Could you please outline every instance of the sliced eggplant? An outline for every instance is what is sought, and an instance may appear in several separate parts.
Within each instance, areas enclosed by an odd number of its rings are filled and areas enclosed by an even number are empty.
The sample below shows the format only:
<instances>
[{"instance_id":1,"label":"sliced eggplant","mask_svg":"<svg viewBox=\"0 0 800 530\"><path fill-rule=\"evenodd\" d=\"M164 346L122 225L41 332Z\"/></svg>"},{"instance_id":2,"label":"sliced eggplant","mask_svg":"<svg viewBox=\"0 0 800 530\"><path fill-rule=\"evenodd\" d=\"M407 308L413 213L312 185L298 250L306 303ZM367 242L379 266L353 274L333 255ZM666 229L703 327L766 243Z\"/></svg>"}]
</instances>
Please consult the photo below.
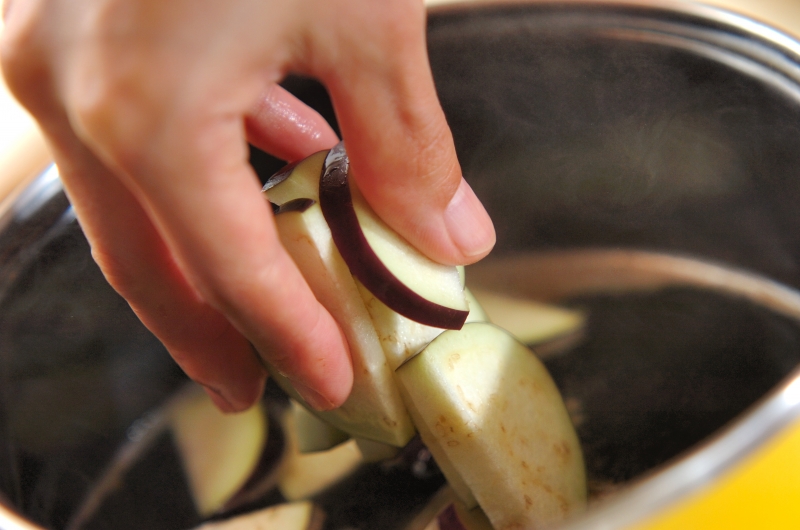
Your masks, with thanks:
<instances>
[{"instance_id":1,"label":"sliced eggplant","mask_svg":"<svg viewBox=\"0 0 800 530\"><path fill-rule=\"evenodd\" d=\"M479 301L465 290L463 268L439 266L424 257L377 218L348 176L349 164L341 144L327 154L320 153L283 172L267 192L271 201L277 205L303 203L303 208L287 207L275 218L281 238L319 300L339 322L352 349L355 377L353 393L341 409L316 415L353 436L396 446L405 445L417 428L451 486L464 505L464 519L476 529L481 519L471 510L479 505L497 529L534 526L556 522L583 509L587 497L581 450L560 395L540 361L526 347L498 327L482 322L489 317ZM295 447L285 466L280 488L288 500L308 498L348 474L365 459L353 440L320 453L301 455ZM559 316L542 325L533 341L560 335L583 325L573 312L537 307L537 315ZM273 369L272 373L289 395L301 401L287 380ZM529 303L519 307L532 314ZM472 322L459 329L468 317Z\"/></svg>"},{"instance_id":2,"label":"sliced eggplant","mask_svg":"<svg viewBox=\"0 0 800 530\"><path fill-rule=\"evenodd\" d=\"M302 453L311 453L330 449L348 440L350 435L316 416L295 400L291 400L290 406L295 432L298 451Z\"/></svg>"},{"instance_id":3,"label":"sliced eggplant","mask_svg":"<svg viewBox=\"0 0 800 530\"><path fill-rule=\"evenodd\" d=\"M468 509L460 502L456 501L443 510L437 517L438 530L494 530L493 526L483 511L478 507L472 509Z\"/></svg>"},{"instance_id":4,"label":"sliced eggplant","mask_svg":"<svg viewBox=\"0 0 800 530\"><path fill-rule=\"evenodd\" d=\"M170 423L174 440L186 472L188 483L198 511L203 516L210 515L220 508L243 487L257 466L268 437L268 422L260 403L240 414L222 414L199 387L193 387L174 403L170 411Z\"/></svg>"},{"instance_id":5,"label":"sliced eggplant","mask_svg":"<svg viewBox=\"0 0 800 530\"><path fill-rule=\"evenodd\" d=\"M322 530L324 521L324 512L309 501L280 504L225 520L206 523L195 530Z\"/></svg>"},{"instance_id":6,"label":"sliced eggplant","mask_svg":"<svg viewBox=\"0 0 800 530\"><path fill-rule=\"evenodd\" d=\"M355 440L349 440L327 450L304 454L299 451L297 443L297 434L293 415L289 410L284 417L284 432L286 432L288 449L278 482L278 488L285 498L290 501L295 501L307 499L329 487L354 472L364 460Z\"/></svg>"},{"instance_id":7,"label":"sliced eggplant","mask_svg":"<svg viewBox=\"0 0 800 530\"><path fill-rule=\"evenodd\" d=\"M400 453L401 448L375 441L361 438L353 438L362 456L364 463L373 463L388 460L396 457Z\"/></svg>"},{"instance_id":8,"label":"sliced eggplant","mask_svg":"<svg viewBox=\"0 0 800 530\"><path fill-rule=\"evenodd\" d=\"M469 314L465 322L465 323L474 322L492 322L492 320L487 312L478 299L470 289L465 288L465 294L469 307Z\"/></svg>"},{"instance_id":9,"label":"sliced eggplant","mask_svg":"<svg viewBox=\"0 0 800 530\"><path fill-rule=\"evenodd\" d=\"M445 331L419 354L397 369L397 375L410 404L409 408L423 438L450 483L459 494L458 483L469 489L496 528L530 528L555 523L583 510L586 502L586 486L584 464L578 440L558 390L543 365L526 347L500 328L488 323L469 323L461 331ZM442 465L436 455L443 455L448 465Z\"/></svg>"},{"instance_id":10,"label":"sliced eggplant","mask_svg":"<svg viewBox=\"0 0 800 530\"><path fill-rule=\"evenodd\" d=\"M338 249L354 276L379 300L398 313L414 321L434 327L459 330L467 317L468 309L460 283L459 271L455 268L438 264L423 255L391 229L374 213L349 177L349 161L341 141L326 157L320 182L319 196L322 210Z\"/></svg>"},{"instance_id":11,"label":"sliced eggplant","mask_svg":"<svg viewBox=\"0 0 800 530\"><path fill-rule=\"evenodd\" d=\"M313 413L348 434L402 447L414 436L415 430L401 399L370 316L365 307L355 281L332 241L331 232L317 203L302 212L296 211L276 216L276 223L282 242L305 277L316 297L337 320L349 343L354 372L353 390L345 403L337 410ZM290 202L299 196L307 197L309 193L316 197L323 157L317 154L299 163L281 183L268 191L270 201ZM271 375L288 394L300 403L305 402L294 390L289 380L269 366Z\"/></svg>"},{"instance_id":12,"label":"sliced eggplant","mask_svg":"<svg viewBox=\"0 0 800 530\"><path fill-rule=\"evenodd\" d=\"M542 303L532 300L514 297L482 289L472 288L471 293L486 313L487 319L512 334L521 342L530 346L547 342L570 335L579 333L584 329L586 322L586 315L579 311Z\"/></svg>"}]
</instances>

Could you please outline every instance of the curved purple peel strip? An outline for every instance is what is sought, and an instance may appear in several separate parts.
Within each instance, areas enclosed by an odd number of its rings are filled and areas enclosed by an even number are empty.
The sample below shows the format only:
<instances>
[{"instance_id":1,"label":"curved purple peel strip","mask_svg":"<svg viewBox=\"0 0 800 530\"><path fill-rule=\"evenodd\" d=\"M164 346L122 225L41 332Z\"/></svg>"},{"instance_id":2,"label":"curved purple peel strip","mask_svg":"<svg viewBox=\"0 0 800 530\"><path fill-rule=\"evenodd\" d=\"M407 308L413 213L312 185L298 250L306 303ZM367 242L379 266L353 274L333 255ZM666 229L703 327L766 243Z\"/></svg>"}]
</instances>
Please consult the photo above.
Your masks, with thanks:
<instances>
[{"instance_id":1,"label":"curved purple peel strip","mask_svg":"<svg viewBox=\"0 0 800 530\"><path fill-rule=\"evenodd\" d=\"M329 153L323 165L319 191L320 205L325 219L330 228L334 243L354 276L378 299L391 309L403 316L422 324L445 329L461 329L469 312L437 304L421 296L399 280L385 265L370 246L360 226L354 207L348 182L349 164L343 142L339 142Z\"/></svg>"}]
</instances>

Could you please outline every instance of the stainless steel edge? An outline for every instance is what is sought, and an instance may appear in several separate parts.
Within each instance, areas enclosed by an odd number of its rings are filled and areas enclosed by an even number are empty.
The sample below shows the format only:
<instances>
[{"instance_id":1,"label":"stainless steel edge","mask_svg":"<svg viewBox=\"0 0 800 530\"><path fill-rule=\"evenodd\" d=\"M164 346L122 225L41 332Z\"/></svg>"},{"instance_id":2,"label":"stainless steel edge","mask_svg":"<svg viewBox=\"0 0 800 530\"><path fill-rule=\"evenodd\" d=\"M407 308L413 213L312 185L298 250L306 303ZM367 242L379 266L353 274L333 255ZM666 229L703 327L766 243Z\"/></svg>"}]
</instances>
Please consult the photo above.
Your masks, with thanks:
<instances>
[{"instance_id":1,"label":"stainless steel edge","mask_svg":"<svg viewBox=\"0 0 800 530\"><path fill-rule=\"evenodd\" d=\"M606 502L594 507L584 516L564 526L565 530L617 530L641 523L647 518L709 485L712 480L733 469L783 429L797 421L800 416L800 370L796 370L781 386L771 392L742 417L697 448L650 476L635 482Z\"/></svg>"}]
</instances>

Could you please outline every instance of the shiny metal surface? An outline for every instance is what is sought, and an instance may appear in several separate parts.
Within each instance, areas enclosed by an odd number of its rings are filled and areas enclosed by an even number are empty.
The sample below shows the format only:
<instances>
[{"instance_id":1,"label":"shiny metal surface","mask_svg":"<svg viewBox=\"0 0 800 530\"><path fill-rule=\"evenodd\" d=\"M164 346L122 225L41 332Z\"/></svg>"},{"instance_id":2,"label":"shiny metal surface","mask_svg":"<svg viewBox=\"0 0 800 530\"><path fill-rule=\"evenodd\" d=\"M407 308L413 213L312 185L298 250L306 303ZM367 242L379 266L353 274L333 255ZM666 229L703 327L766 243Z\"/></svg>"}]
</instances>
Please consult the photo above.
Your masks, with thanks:
<instances>
[{"instance_id":1,"label":"shiny metal surface","mask_svg":"<svg viewBox=\"0 0 800 530\"><path fill-rule=\"evenodd\" d=\"M562 300L588 293L648 293L681 286L726 293L743 299L752 300L800 323L800 292L741 270L686 257L625 249L582 249L541 252L534 255L512 255L470 270L470 277L483 288L548 300ZM634 481L621 492L593 508L589 515L567 526L570 530L625 528L645 520L670 504L702 489L739 464L783 429L800 420L800 369L795 369L772 391L733 422L669 464ZM522 280L521 270L529 275Z\"/></svg>"},{"instance_id":2,"label":"shiny metal surface","mask_svg":"<svg viewBox=\"0 0 800 530\"><path fill-rule=\"evenodd\" d=\"M670 504L701 489L736 464L789 424L797 421L800 416L800 372L795 371L784 384L768 395L758 407L690 454L653 476L634 485L603 506L597 508L583 519L566 526L571 530L595 529L599 530L624 528L642 522Z\"/></svg>"},{"instance_id":3,"label":"shiny metal surface","mask_svg":"<svg viewBox=\"0 0 800 530\"><path fill-rule=\"evenodd\" d=\"M438 90L454 135L465 175L488 208L499 230L495 264L525 256L594 251L582 258L599 272L606 256L618 252L662 257L672 275L687 263L702 263L752 278L770 278L789 299L800 289L800 58L800 44L777 31L734 14L693 4L618 2L490 2L467 6L449 5L431 10L428 45ZM165 353L100 277L53 172L42 175L1 219L0 244L0 487L8 501L45 526L60 527L136 418L159 404L183 379ZM799 349L795 347L796 314L778 309L774 312L790 318L772 327L784 343L763 381L771 389L737 409L727 409L715 420L725 426L685 448L680 444L626 474L625 489L597 506L569 528L621 528L639 522L711 482L800 416ZM182 528L194 523L186 498L144 498L137 500L161 520L135 523L142 527ZM315 85L294 78L286 85L334 120L328 101ZM280 162L254 155L254 163L265 176L280 168ZM0 528L23 528L13 513L0 510ZM719 275L720 286L738 284L740 277ZM117 515L119 529L136 514Z\"/></svg>"}]
</instances>

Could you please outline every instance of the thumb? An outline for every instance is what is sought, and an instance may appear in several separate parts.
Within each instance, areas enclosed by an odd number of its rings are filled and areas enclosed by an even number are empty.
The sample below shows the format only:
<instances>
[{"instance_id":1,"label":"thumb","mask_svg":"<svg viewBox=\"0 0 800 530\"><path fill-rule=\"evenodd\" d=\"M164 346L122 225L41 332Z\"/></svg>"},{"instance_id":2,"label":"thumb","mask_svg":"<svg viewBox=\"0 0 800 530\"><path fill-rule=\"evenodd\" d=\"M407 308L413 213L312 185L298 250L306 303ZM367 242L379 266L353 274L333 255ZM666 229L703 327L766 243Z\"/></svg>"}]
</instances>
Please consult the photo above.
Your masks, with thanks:
<instances>
[{"instance_id":1,"label":"thumb","mask_svg":"<svg viewBox=\"0 0 800 530\"><path fill-rule=\"evenodd\" d=\"M427 56L423 10L420 17L413 13L405 17L398 13L382 28L371 33L373 46L357 46L342 68L342 62L322 79L330 91L350 160L353 176L364 196L379 216L412 244L435 261L448 264L469 264L485 256L495 244L495 233L490 219L480 202L462 176L450 130L437 96Z\"/></svg>"}]
</instances>

